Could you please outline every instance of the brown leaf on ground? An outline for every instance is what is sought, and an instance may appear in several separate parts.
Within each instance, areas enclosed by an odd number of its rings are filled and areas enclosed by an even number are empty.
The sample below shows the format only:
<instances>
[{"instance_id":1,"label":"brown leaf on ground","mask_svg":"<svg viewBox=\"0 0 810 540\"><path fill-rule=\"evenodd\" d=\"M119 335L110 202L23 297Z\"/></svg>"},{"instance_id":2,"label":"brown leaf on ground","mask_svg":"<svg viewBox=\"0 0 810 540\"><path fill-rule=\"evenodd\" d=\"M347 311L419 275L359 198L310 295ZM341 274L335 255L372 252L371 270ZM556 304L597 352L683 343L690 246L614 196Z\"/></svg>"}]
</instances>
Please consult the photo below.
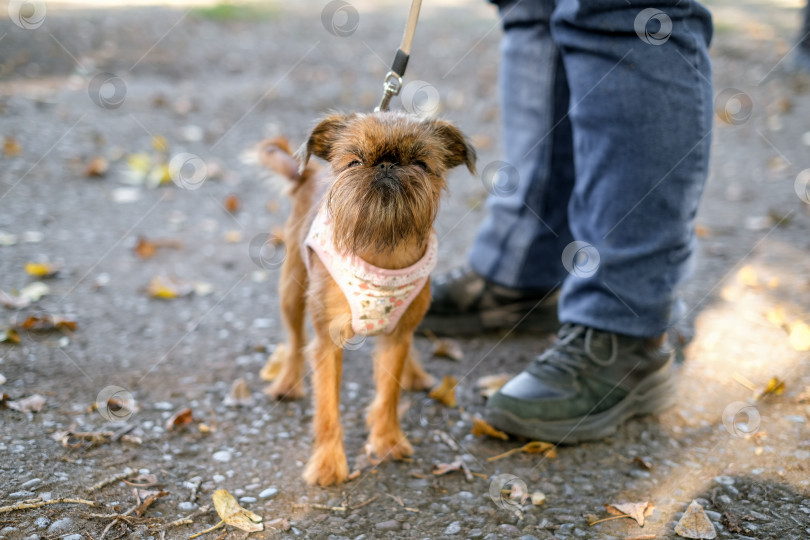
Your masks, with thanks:
<instances>
[{"instance_id":1,"label":"brown leaf on ground","mask_svg":"<svg viewBox=\"0 0 810 540\"><path fill-rule=\"evenodd\" d=\"M463 473L468 482L472 482L473 478L472 474L465 462L461 459L457 459L451 463L440 463L434 464L432 471L431 471L434 476L440 476L452 472L459 471Z\"/></svg>"},{"instance_id":2,"label":"brown leaf on ground","mask_svg":"<svg viewBox=\"0 0 810 540\"><path fill-rule=\"evenodd\" d=\"M223 402L227 406L244 406L248 407L254 405L254 399L246 381L242 378L238 378L234 382L228 395Z\"/></svg>"},{"instance_id":3,"label":"brown leaf on ground","mask_svg":"<svg viewBox=\"0 0 810 540\"><path fill-rule=\"evenodd\" d=\"M240 200L235 194L231 194L225 198L224 205L225 209L230 213L233 214L239 211L241 205Z\"/></svg>"},{"instance_id":4,"label":"brown leaf on ground","mask_svg":"<svg viewBox=\"0 0 810 540\"><path fill-rule=\"evenodd\" d=\"M25 272L32 276L42 278L49 278L55 276L62 269L58 266L50 263L34 263L30 262L25 264Z\"/></svg>"},{"instance_id":5,"label":"brown leaf on ground","mask_svg":"<svg viewBox=\"0 0 810 540\"><path fill-rule=\"evenodd\" d=\"M434 342L434 346L431 354L436 357L448 358L457 361L463 360L463 351L461 346L457 341L450 339L446 339L442 338Z\"/></svg>"},{"instance_id":6,"label":"brown leaf on ground","mask_svg":"<svg viewBox=\"0 0 810 540\"><path fill-rule=\"evenodd\" d=\"M49 314L31 315L21 323L16 324L18 330L22 330L38 332L44 332L56 330L64 330L74 332L77 328L77 324L75 321L59 316Z\"/></svg>"},{"instance_id":7,"label":"brown leaf on ground","mask_svg":"<svg viewBox=\"0 0 810 540\"><path fill-rule=\"evenodd\" d=\"M263 517L241 507L233 496L226 489L219 489L213 493L213 500L214 506L219 516L226 524L231 525L241 530L249 532L257 532L265 530L262 523Z\"/></svg>"},{"instance_id":8,"label":"brown leaf on ground","mask_svg":"<svg viewBox=\"0 0 810 540\"><path fill-rule=\"evenodd\" d=\"M20 344L21 341L18 333L15 329L11 328L6 328L4 329L0 329L0 343L5 343Z\"/></svg>"},{"instance_id":9,"label":"brown leaf on ground","mask_svg":"<svg viewBox=\"0 0 810 540\"><path fill-rule=\"evenodd\" d=\"M810 351L810 327L804 321L795 321L789 325L789 342L794 349L798 351Z\"/></svg>"},{"instance_id":10,"label":"brown leaf on ground","mask_svg":"<svg viewBox=\"0 0 810 540\"><path fill-rule=\"evenodd\" d=\"M648 458L644 458L637 456L633 458L632 462L636 465L641 469L649 471L653 468L652 462Z\"/></svg>"},{"instance_id":11,"label":"brown leaf on ground","mask_svg":"<svg viewBox=\"0 0 810 540\"><path fill-rule=\"evenodd\" d=\"M169 495L169 491L150 491L146 492L139 489L138 497L143 499L142 501L135 510L135 512L138 517L142 517L148 508L153 502L159 498Z\"/></svg>"},{"instance_id":12,"label":"brown leaf on ground","mask_svg":"<svg viewBox=\"0 0 810 540\"><path fill-rule=\"evenodd\" d=\"M762 399L763 397L772 396L776 396L780 395L784 392L785 388L785 382L780 379L776 377L772 377L767 384L765 388L760 391L755 397L756 400Z\"/></svg>"},{"instance_id":13,"label":"brown leaf on ground","mask_svg":"<svg viewBox=\"0 0 810 540\"><path fill-rule=\"evenodd\" d=\"M678 523L675 528L675 533L683 538L696 539L705 539L710 540L716 538L717 534L713 525L705 513L700 504L693 500Z\"/></svg>"},{"instance_id":14,"label":"brown leaf on ground","mask_svg":"<svg viewBox=\"0 0 810 540\"><path fill-rule=\"evenodd\" d=\"M150 282L146 290L150 297L162 299L173 299L190 295L194 290L194 286L192 283L172 277L159 275L154 277Z\"/></svg>"},{"instance_id":15,"label":"brown leaf on ground","mask_svg":"<svg viewBox=\"0 0 810 540\"><path fill-rule=\"evenodd\" d=\"M87 164L85 170L85 175L88 177L101 177L105 176L109 168L109 162L103 157L97 156L90 159Z\"/></svg>"},{"instance_id":16,"label":"brown leaf on ground","mask_svg":"<svg viewBox=\"0 0 810 540\"><path fill-rule=\"evenodd\" d=\"M172 415L167 421L165 425L166 430L170 431L188 426L193 420L193 412L191 408L185 408Z\"/></svg>"},{"instance_id":17,"label":"brown leaf on ground","mask_svg":"<svg viewBox=\"0 0 810 540\"><path fill-rule=\"evenodd\" d=\"M273 381L279 374L288 354L288 350L286 344L281 343L276 346L273 352L269 357L267 362L262 368L260 372L260 378L265 381Z\"/></svg>"},{"instance_id":18,"label":"brown leaf on ground","mask_svg":"<svg viewBox=\"0 0 810 540\"><path fill-rule=\"evenodd\" d=\"M443 404L448 407L456 407L457 404L455 392L455 388L457 384L457 380L452 375L446 375L439 385L430 391L429 397Z\"/></svg>"},{"instance_id":19,"label":"brown leaf on ground","mask_svg":"<svg viewBox=\"0 0 810 540\"><path fill-rule=\"evenodd\" d=\"M509 436L505 433L493 427L483 419L477 416L473 418L474 423L470 433L475 436L487 436L504 440L508 440Z\"/></svg>"},{"instance_id":20,"label":"brown leaf on ground","mask_svg":"<svg viewBox=\"0 0 810 540\"><path fill-rule=\"evenodd\" d=\"M5 136L3 143L3 152L4 156L9 157L14 157L20 155L22 149L18 141L14 137L10 136Z\"/></svg>"},{"instance_id":21,"label":"brown leaf on ground","mask_svg":"<svg viewBox=\"0 0 810 540\"><path fill-rule=\"evenodd\" d=\"M5 403L8 408L22 412L39 412L44 406L46 401L44 397L38 394L33 395L13 401L6 401Z\"/></svg>"},{"instance_id":22,"label":"brown leaf on ground","mask_svg":"<svg viewBox=\"0 0 810 540\"><path fill-rule=\"evenodd\" d=\"M504 373L498 373L500 374L487 375L479 378L476 382L476 386L479 390L479 392L483 397L488 398L497 392L506 382L512 378L512 375Z\"/></svg>"},{"instance_id":23,"label":"brown leaf on ground","mask_svg":"<svg viewBox=\"0 0 810 540\"><path fill-rule=\"evenodd\" d=\"M136 245L134 249L136 255L143 259L147 259L156 255L158 249L163 248L177 249L178 250L183 248L183 244L179 240L167 239L160 239L150 240L144 237L139 237Z\"/></svg>"},{"instance_id":24,"label":"brown leaf on ground","mask_svg":"<svg viewBox=\"0 0 810 540\"><path fill-rule=\"evenodd\" d=\"M652 513L655 507L650 503L645 501L643 502L617 503L606 504L605 507L608 513L615 516L626 516L635 520L640 526L644 527L644 518Z\"/></svg>"},{"instance_id":25,"label":"brown leaf on ground","mask_svg":"<svg viewBox=\"0 0 810 540\"><path fill-rule=\"evenodd\" d=\"M492 462L509 456L516 453L539 453L544 455L542 456L553 459L557 457L556 448L554 444L542 441L532 441L521 447L515 448L501 454L487 458L487 461Z\"/></svg>"}]
</instances>

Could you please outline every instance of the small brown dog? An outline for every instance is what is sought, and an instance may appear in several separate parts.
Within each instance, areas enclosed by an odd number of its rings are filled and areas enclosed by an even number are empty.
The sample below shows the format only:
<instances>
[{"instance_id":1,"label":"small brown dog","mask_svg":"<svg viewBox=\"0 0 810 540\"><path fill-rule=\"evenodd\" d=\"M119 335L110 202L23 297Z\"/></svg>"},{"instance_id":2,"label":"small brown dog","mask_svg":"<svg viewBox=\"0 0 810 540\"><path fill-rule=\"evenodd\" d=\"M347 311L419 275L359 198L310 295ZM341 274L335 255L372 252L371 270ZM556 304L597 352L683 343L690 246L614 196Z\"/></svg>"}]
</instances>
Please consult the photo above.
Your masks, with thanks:
<instances>
[{"instance_id":1,"label":"small brown dog","mask_svg":"<svg viewBox=\"0 0 810 540\"><path fill-rule=\"evenodd\" d=\"M414 332L430 303L429 274L436 259L436 240L433 228L448 169L464 164L474 175L475 151L459 130L445 121L417 118L403 113L385 112L370 114L332 115L319 122L295 158L283 137L262 142L259 161L291 180L292 211L285 226L286 256L281 270L280 291L283 320L290 336L281 372L268 391L276 399L295 399L303 396L305 341L305 308L309 308L316 336L306 352L313 370L315 448L303 475L307 482L325 486L346 481L348 471L338 410L343 348L354 336L379 335L373 363L377 392L366 419L370 430L366 451L373 459L402 458L414 452L400 426L397 411L400 389L426 389L434 381L418 363L411 349ZM312 154L329 162L330 167L321 167L308 160Z\"/></svg>"}]
</instances>

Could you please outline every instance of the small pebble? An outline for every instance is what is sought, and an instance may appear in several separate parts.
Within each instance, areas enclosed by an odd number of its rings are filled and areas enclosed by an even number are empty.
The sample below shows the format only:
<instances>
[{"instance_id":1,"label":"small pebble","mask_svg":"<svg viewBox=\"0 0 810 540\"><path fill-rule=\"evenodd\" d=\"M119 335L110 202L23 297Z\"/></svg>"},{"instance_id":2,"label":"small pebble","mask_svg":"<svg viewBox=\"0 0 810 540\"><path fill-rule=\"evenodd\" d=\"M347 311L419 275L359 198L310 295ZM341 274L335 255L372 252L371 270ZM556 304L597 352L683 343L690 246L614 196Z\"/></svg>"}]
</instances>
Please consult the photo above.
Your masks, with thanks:
<instances>
[{"instance_id":1,"label":"small pebble","mask_svg":"<svg viewBox=\"0 0 810 540\"><path fill-rule=\"evenodd\" d=\"M49 534L57 535L62 534L67 532L75 527L75 525L72 519L67 517L65 518L61 518L55 521L49 526L48 531Z\"/></svg>"},{"instance_id":2,"label":"small pebble","mask_svg":"<svg viewBox=\"0 0 810 540\"><path fill-rule=\"evenodd\" d=\"M215 474L214 476L213 474L212 480L217 484L219 484L225 481L225 476L219 474Z\"/></svg>"},{"instance_id":3,"label":"small pebble","mask_svg":"<svg viewBox=\"0 0 810 540\"><path fill-rule=\"evenodd\" d=\"M639 479L643 479L650 478L651 474L649 471L642 470L638 469L634 469L629 472L629 474L631 477Z\"/></svg>"},{"instance_id":4,"label":"small pebble","mask_svg":"<svg viewBox=\"0 0 810 540\"><path fill-rule=\"evenodd\" d=\"M243 496L238 499L240 503L247 504L254 503L258 500L254 497L250 496Z\"/></svg>"},{"instance_id":5,"label":"small pebble","mask_svg":"<svg viewBox=\"0 0 810 540\"><path fill-rule=\"evenodd\" d=\"M232 457L230 452L225 450L220 451L216 452L211 457L216 461L222 462L226 462L230 461Z\"/></svg>"},{"instance_id":6,"label":"small pebble","mask_svg":"<svg viewBox=\"0 0 810 540\"><path fill-rule=\"evenodd\" d=\"M461 530L461 523L458 521L454 521L447 526L444 532L445 535L454 535L458 534Z\"/></svg>"},{"instance_id":7,"label":"small pebble","mask_svg":"<svg viewBox=\"0 0 810 540\"><path fill-rule=\"evenodd\" d=\"M271 486L264 490L259 493L259 498L264 499L268 499L274 497L278 494L278 490L275 486Z\"/></svg>"},{"instance_id":8,"label":"small pebble","mask_svg":"<svg viewBox=\"0 0 810 540\"><path fill-rule=\"evenodd\" d=\"M520 532L518 528L513 525L509 524L502 524L497 528L503 533L509 535L516 535Z\"/></svg>"},{"instance_id":9,"label":"small pebble","mask_svg":"<svg viewBox=\"0 0 810 540\"><path fill-rule=\"evenodd\" d=\"M751 510L747 513L749 514L753 517L758 520L765 521L771 521L770 517L754 510Z\"/></svg>"},{"instance_id":10,"label":"small pebble","mask_svg":"<svg viewBox=\"0 0 810 540\"><path fill-rule=\"evenodd\" d=\"M794 423L805 423L806 421L805 417L800 415L786 415L784 418Z\"/></svg>"},{"instance_id":11,"label":"small pebble","mask_svg":"<svg viewBox=\"0 0 810 540\"><path fill-rule=\"evenodd\" d=\"M397 520L392 519L387 521L380 522L375 525L375 528L379 530L397 530L401 529L400 524Z\"/></svg>"},{"instance_id":12,"label":"small pebble","mask_svg":"<svg viewBox=\"0 0 810 540\"><path fill-rule=\"evenodd\" d=\"M62 540L84 540L84 538L82 534L72 534L62 537Z\"/></svg>"},{"instance_id":13,"label":"small pebble","mask_svg":"<svg viewBox=\"0 0 810 540\"><path fill-rule=\"evenodd\" d=\"M0 529L0 535L2 535L2 537L6 537L8 535L19 533L20 531L18 528L10 526L3 527L5 528Z\"/></svg>"},{"instance_id":14,"label":"small pebble","mask_svg":"<svg viewBox=\"0 0 810 540\"><path fill-rule=\"evenodd\" d=\"M726 476L722 475L724 476L718 476L714 477L714 481L719 484L726 485L733 485L735 482L735 478L734 478L730 476Z\"/></svg>"},{"instance_id":15,"label":"small pebble","mask_svg":"<svg viewBox=\"0 0 810 540\"><path fill-rule=\"evenodd\" d=\"M473 539L481 538L483 535L483 531L480 529L476 528L471 530L467 533L467 537L470 538L475 538Z\"/></svg>"},{"instance_id":16,"label":"small pebble","mask_svg":"<svg viewBox=\"0 0 810 540\"><path fill-rule=\"evenodd\" d=\"M30 491L19 491L8 494L9 499L28 499L34 497L36 494Z\"/></svg>"},{"instance_id":17,"label":"small pebble","mask_svg":"<svg viewBox=\"0 0 810 540\"><path fill-rule=\"evenodd\" d=\"M42 516L35 520L35 526L39 529L43 529L49 526L51 522L51 521L48 517Z\"/></svg>"},{"instance_id":18,"label":"small pebble","mask_svg":"<svg viewBox=\"0 0 810 540\"><path fill-rule=\"evenodd\" d=\"M21 489L22 488L26 490L29 490L40 484L43 481L39 478L34 478L27 481L21 485Z\"/></svg>"},{"instance_id":19,"label":"small pebble","mask_svg":"<svg viewBox=\"0 0 810 540\"><path fill-rule=\"evenodd\" d=\"M189 501L183 501L178 504L178 508L182 511L191 511L195 510L199 507L196 503Z\"/></svg>"}]
</instances>

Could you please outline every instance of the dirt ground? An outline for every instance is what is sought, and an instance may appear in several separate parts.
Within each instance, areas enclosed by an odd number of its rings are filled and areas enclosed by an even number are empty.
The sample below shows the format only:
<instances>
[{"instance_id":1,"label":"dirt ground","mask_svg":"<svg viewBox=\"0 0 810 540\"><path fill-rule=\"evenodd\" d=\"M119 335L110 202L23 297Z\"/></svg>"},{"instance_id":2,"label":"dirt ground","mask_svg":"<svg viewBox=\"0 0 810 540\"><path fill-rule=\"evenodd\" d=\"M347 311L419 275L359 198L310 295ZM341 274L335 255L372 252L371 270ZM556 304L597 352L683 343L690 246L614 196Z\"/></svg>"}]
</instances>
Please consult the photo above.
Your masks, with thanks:
<instances>
[{"instance_id":1,"label":"dirt ground","mask_svg":"<svg viewBox=\"0 0 810 540\"><path fill-rule=\"evenodd\" d=\"M658 417L635 420L606 441L557 448L556 457L519 453L493 461L487 459L526 443L471 436L472 417L485 405L475 383L483 374L516 373L549 342L549 336L495 335L460 341L463 359L430 358L433 344L422 336L415 343L433 376L456 376L458 408L447 408L419 392L406 395L402 422L417 452L412 461L360 467L357 479L329 489L306 486L300 475L311 446L311 400L279 404L266 397L258 372L282 335L276 289L283 249L257 249L286 217L286 202L249 158L250 147L266 136L284 133L297 145L320 115L330 109L371 110L401 34L407 9L400 3L357 3L328 14L325 2L265 3L244 6L83 8L49 1L45 20L0 21L0 290L15 294L34 282L45 282L49 293L25 308L0 307L0 395L7 395L0 411L0 538L110 538L186 538L220 521L210 506L215 489L227 489L268 525L252 538L674 538L674 527L691 501L701 504L721 538L810 538L810 302L810 77L788 70L800 18L795 2L709 2L718 23L712 53L718 107L710 181L700 210L695 274L684 290L696 334L682 354L676 407ZM428 101L438 96L442 114L471 135L479 151L479 170L499 158L496 78L500 31L493 7L472 1L425 3L406 82L423 85ZM461 264L484 212L485 185L460 170L453 173L437 226L441 244L439 271ZM361 454L365 436L364 411L372 396L369 342L346 354L341 410L350 464ZM648 502L655 506L642 528L628 517L588 525L608 515L605 503ZM57 331L19 330L17 345L7 331L33 317L67 319ZM179 298L151 298L147 288L155 276L175 276ZM515 483L546 496L543 505L518 504L500 492ZM26 263L50 263L60 271L52 278L32 277ZM458 460L472 472L432 475L434 465ZM172 182L165 162L187 152L191 159ZM192 422L169 430L166 422L184 408L192 409ZM228 525L200 538L243 538L247 535ZM136 254L140 237L162 245L149 259ZM18 411L20 398L43 396L40 412ZM137 513L122 516L150 492L167 492ZM237 404L227 400L238 378L250 389ZM784 389L760 395L774 377L784 382ZM98 502L97 508L80 502L41 505L62 498ZM29 499L35 507L5 511ZM94 411L95 403L122 405Z\"/></svg>"}]
</instances>

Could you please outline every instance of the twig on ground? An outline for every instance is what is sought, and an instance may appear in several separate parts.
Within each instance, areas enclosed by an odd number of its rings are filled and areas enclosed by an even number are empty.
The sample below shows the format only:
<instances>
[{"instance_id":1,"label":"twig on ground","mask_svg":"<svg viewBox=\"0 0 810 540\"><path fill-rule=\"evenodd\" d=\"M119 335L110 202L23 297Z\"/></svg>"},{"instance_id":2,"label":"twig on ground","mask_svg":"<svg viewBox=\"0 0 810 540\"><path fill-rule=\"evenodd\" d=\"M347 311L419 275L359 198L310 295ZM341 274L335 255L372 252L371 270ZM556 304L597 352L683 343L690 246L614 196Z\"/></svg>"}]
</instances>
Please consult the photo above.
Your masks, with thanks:
<instances>
[{"instance_id":1,"label":"twig on ground","mask_svg":"<svg viewBox=\"0 0 810 540\"><path fill-rule=\"evenodd\" d=\"M455 452L460 452L460 447L450 435L443 431L436 429L433 431L439 436L441 440L451 448Z\"/></svg>"},{"instance_id":2,"label":"twig on ground","mask_svg":"<svg viewBox=\"0 0 810 540\"><path fill-rule=\"evenodd\" d=\"M13 505L0 507L0 514L20 510L40 508L47 505L58 504L82 504L94 507L99 507L104 506L103 504L95 501L81 499L67 498L62 498L45 501L38 498L22 501Z\"/></svg>"},{"instance_id":3,"label":"twig on ground","mask_svg":"<svg viewBox=\"0 0 810 540\"><path fill-rule=\"evenodd\" d=\"M224 526L226 521L222 520L220 522L213 526L198 533L192 534L194 535L189 536L189 540L191 540L209 532L211 532Z\"/></svg>"},{"instance_id":4,"label":"twig on ground","mask_svg":"<svg viewBox=\"0 0 810 540\"><path fill-rule=\"evenodd\" d=\"M111 522L106 526L98 540L103 540L106 536L109 531L120 521L125 521L130 525L130 520L129 515L137 509L137 504L122 514L115 515Z\"/></svg>"},{"instance_id":5,"label":"twig on ground","mask_svg":"<svg viewBox=\"0 0 810 540\"><path fill-rule=\"evenodd\" d=\"M127 468L122 472L107 478L95 484L87 489L87 493L91 493L100 489L108 485L113 483L124 479L132 475L135 471L129 468Z\"/></svg>"},{"instance_id":6,"label":"twig on ground","mask_svg":"<svg viewBox=\"0 0 810 540\"><path fill-rule=\"evenodd\" d=\"M185 525L193 524L193 518L207 513L211 510L210 506L206 505L201 507L195 511L191 514L183 518L180 518L167 524L160 526L159 530L164 531L170 528Z\"/></svg>"}]
</instances>

